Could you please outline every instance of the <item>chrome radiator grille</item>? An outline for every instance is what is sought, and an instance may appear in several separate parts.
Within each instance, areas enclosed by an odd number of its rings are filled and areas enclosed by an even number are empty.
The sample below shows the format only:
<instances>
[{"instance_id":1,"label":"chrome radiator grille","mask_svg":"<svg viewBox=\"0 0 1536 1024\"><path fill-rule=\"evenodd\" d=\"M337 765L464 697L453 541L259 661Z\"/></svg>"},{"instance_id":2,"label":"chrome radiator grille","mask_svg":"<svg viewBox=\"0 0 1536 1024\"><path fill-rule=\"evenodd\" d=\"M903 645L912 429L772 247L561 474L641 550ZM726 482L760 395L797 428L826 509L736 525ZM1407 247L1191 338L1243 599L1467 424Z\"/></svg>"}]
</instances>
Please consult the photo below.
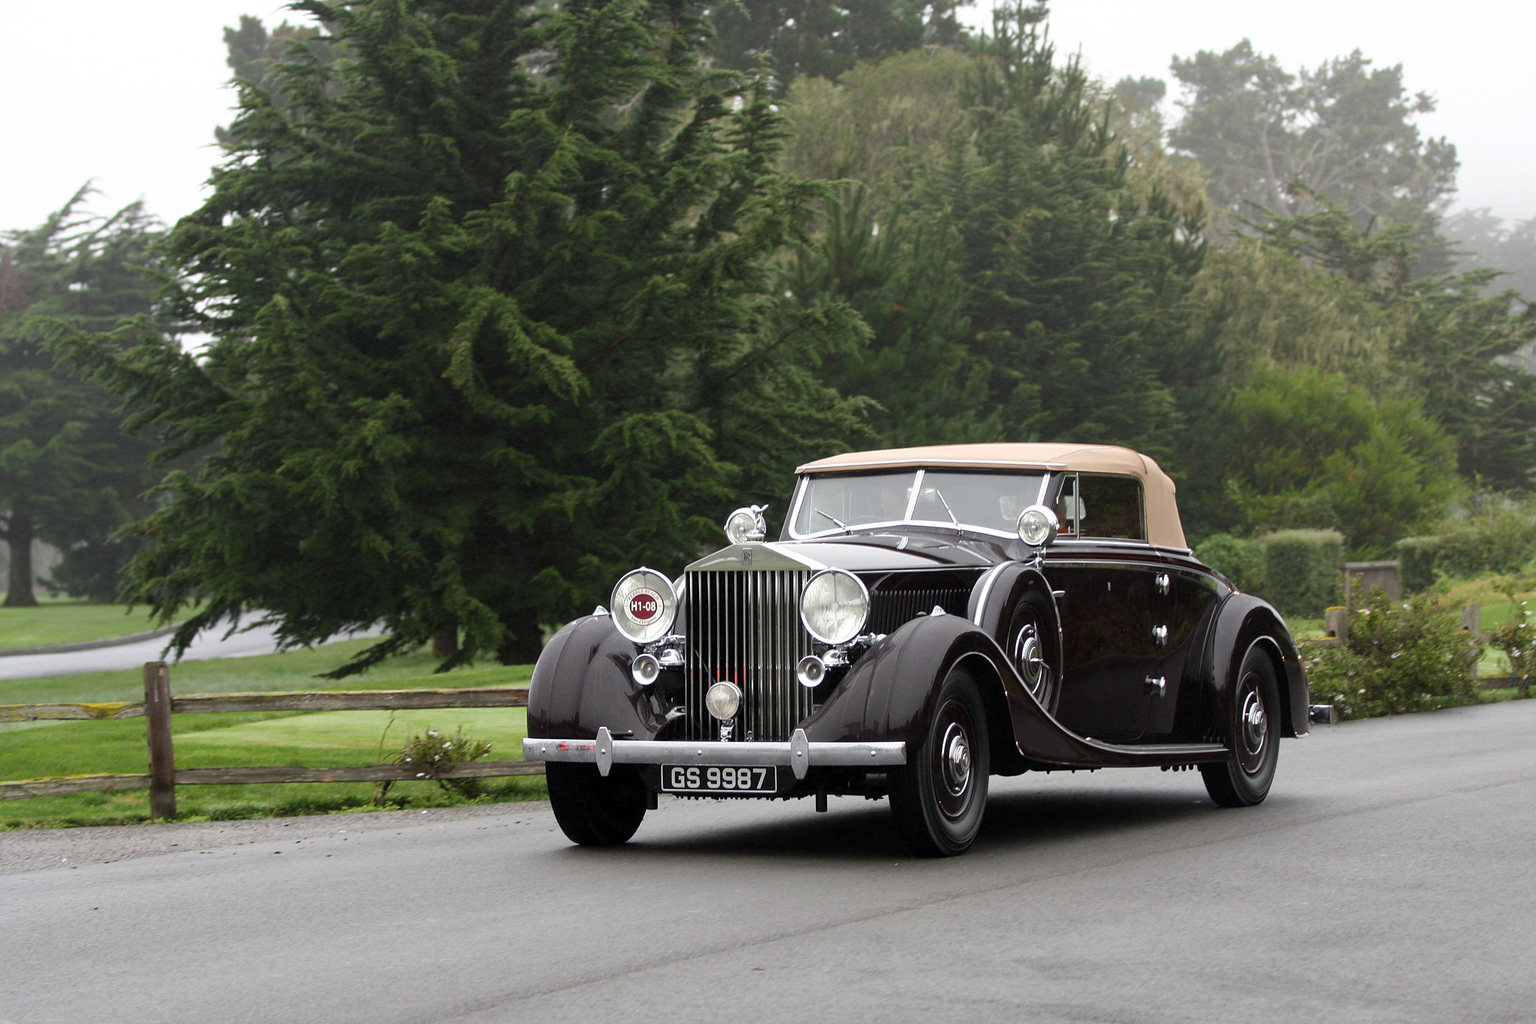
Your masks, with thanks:
<instances>
[{"instance_id":1,"label":"chrome radiator grille","mask_svg":"<svg viewBox=\"0 0 1536 1024\"><path fill-rule=\"evenodd\" d=\"M796 664L813 651L813 642L799 619L799 596L811 573L807 570L752 570L691 572L687 574L685 606L687 739L718 740L720 727L705 709L704 696L709 686L720 678L735 682L744 693L732 735L732 740L787 740L812 709L812 692L796 682Z\"/></svg>"}]
</instances>

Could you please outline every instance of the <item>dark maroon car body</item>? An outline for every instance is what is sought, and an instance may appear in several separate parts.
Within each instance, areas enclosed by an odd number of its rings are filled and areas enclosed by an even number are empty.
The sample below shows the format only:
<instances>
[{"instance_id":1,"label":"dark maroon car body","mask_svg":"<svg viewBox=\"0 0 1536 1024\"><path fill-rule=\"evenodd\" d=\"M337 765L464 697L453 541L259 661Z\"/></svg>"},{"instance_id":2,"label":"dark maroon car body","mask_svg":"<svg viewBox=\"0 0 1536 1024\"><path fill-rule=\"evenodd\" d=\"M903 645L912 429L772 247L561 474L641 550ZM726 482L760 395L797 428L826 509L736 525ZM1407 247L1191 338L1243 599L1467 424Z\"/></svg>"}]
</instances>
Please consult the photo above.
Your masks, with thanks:
<instances>
[{"instance_id":1,"label":"dark maroon car body","mask_svg":"<svg viewBox=\"0 0 1536 1024\"><path fill-rule=\"evenodd\" d=\"M677 622L658 643L629 640L606 610L568 624L546 645L529 688L527 758L547 760L553 808L573 841L600 845L627 840L660 793L726 798L811 796L824 808L827 794L890 796L899 833L919 853L952 854L969 847L981 822L988 775L1118 767L1198 768L1215 802L1239 807L1263 801L1274 776L1279 737L1307 734L1309 693L1296 647L1279 613L1198 561L1184 542L1170 482L1152 460L1118 447L1031 444L939 447L851 454L803 466L781 540L737 542L687 567L676 586ZM827 644L802 624L801 597L813 576L838 570L855 577L867 596L857 638ZM1025 507L1051 510L1051 543L1029 545L1012 523ZM724 680L741 704L728 720L706 711L706 693ZM878 485L886 487L887 512L860 516L859 501L872 501Z\"/></svg>"}]
</instances>

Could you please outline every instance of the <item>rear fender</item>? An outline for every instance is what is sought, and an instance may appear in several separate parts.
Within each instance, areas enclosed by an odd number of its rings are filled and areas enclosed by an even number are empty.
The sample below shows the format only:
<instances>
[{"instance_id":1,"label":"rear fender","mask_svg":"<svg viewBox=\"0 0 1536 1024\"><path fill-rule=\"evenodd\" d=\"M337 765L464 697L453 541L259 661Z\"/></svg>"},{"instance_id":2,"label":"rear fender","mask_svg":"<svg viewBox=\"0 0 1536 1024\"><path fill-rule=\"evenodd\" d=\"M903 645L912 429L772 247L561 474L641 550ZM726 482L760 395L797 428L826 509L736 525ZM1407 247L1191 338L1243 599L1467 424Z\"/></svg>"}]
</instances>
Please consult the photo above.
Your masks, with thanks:
<instances>
[{"instance_id":1,"label":"rear fender","mask_svg":"<svg viewBox=\"0 0 1536 1024\"><path fill-rule=\"evenodd\" d=\"M1201 706L1210 710L1202 727L1207 736L1224 742L1229 739L1232 695L1243 658L1255 644L1272 660L1281 690L1282 735L1294 737L1307 735L1309 728L1309 690L1298 649L1282 617L1270 604L1250 594L1234 593L1225 600L1218 611L1205 654L1206 669L1203 673L1206 688Z\"/></svg>"}]
</instances>

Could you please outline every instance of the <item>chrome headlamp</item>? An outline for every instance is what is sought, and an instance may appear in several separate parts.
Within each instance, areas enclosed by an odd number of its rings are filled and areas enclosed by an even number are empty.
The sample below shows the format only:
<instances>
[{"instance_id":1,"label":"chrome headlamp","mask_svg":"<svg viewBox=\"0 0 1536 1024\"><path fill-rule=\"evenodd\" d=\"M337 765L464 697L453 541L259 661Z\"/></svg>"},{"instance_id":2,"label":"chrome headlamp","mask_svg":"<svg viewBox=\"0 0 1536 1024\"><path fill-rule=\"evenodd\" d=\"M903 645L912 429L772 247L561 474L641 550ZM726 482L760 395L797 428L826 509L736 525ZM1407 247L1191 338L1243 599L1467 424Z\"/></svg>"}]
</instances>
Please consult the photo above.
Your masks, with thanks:
<instances>
[{"instance_id":1,"label":"chrome headlamp","mask_svg":"<svg viewBox=\"0 0 1536 1024\"><path fill-rule=\"evenodd\" d=\"M724 530L729 543L737 545L748 542L762 542L766 535L766 522L763 514L768 506L753 505L737 509L730 514L725 523Z\"/></svg>"},{"instance_id":2,"label":"chrome headlamp","mask_svg":"<svg viewBox=\"0 0 1536 1024\"><path fill-rule=\"evenodd\" d=\"M804 625L815 639L834 646L850 642L862 632L867 620L870 602L867 588L855 575L841 569L828 569L814 575L806 585L801 597L801 618Z\"/></svg>"},{"instance_id":3,"label":"chrome headlamp","mask_svg":"<svg viewBox=\"0 0 1536 1024\"><path fill-rule=\"evenodd\" d=\"M620 578L613 591L610 606L615 626L623 636L637 644L649 643L665 637L670 632L677 610L677 598L671 582L662 574L647 568L639 568Z\"/></svg>"},{"instance_id":4,"label":"chrome headlamp","mask_svg":"<svg viewBox=\"0 0 1536 1024\"><path fill-rule=\"evenodd\" d=\"M1054 511L1043 505L1031 505L1020 514L1017 525L1018 535L1025 544L1032 548L1040 549L1048 546L1056 540L1059 530L1059 523Z\"/></svg>"}]
</instances>

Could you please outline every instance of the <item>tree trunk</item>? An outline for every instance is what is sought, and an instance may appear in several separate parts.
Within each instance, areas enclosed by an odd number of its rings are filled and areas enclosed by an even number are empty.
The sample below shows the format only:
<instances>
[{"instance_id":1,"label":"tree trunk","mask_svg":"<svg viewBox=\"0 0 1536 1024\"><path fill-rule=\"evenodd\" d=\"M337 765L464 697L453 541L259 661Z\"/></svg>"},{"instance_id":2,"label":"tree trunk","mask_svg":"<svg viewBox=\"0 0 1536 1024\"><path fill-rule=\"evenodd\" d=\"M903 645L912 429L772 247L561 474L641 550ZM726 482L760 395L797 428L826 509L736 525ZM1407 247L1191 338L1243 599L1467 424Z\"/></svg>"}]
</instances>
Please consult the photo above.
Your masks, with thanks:
<instances>
[{"instance_id":1,"label":"tree trunk","mask_svg":"<svg viewBox=\"0 0 1536 1024\"><path fill-rule=\"evenodd\" d=\"M434 657L445 658L459 654L458 630L456 625L448 625L439 629L434 633L431 650Z\"/></svg>"},{"instance_id":2,"label":"tree trunk","mask_svg":"<svg viewBox=\"0 0 1536 1024\"><path fill-rule=\"evenodd\" d=\"M7 595L3 607L32 607L38 604L32 587L33 577L32 544L35 534L35 526L29 514L23 508L13 507L5 535L10 554Z\"/></svg>"},{"instance_id":3,"label":"tree trunk","mask_svg":"<svg viewBox=\"0 0 1536 1024\"><path fill-rule=\"evenodd\" d=\"M541 633L537 625L521 624L519 629L505 623L507 627L503 640L497 650L497 659L500 664L509 665L533 664L537 659L543 647Z\"/></svg>"}]
</instances>

